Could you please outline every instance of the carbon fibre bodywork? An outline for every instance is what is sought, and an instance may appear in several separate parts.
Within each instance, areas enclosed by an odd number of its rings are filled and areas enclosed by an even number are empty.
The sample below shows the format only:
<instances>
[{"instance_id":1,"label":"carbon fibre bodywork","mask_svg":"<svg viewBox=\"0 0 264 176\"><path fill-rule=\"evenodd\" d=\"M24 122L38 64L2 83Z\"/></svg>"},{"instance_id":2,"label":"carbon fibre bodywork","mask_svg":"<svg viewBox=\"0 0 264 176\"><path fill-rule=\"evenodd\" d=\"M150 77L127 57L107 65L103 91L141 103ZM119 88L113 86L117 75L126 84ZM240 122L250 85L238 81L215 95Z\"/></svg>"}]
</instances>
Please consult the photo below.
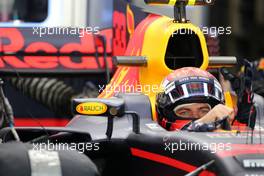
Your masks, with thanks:
<instances>
[{"instance_id":1,"label":"carbon fibre bodywork","mask_svg":"<svg viewBox=\"0 0 264 176\"><path fill-rule=\"evenodd\" d=\"M176 131L170 132L165 130L152 120L152 116L149 99L147 96L139 94L122 94L118 97L125 100L125 110L137 111L140 117L140 133L137 134L132 131L132 117L128 115L114 119L114 124L112 138L108 139L105 133L107 128L107 118L99 116L76 116L65 128L31 128L29 127L16 129L24 142L29 141L36 143L47 143L47 138L50 144L70 144L74 143L79 144L88 144L92 146L98 145L98 150L92 147L81 150L94 161L99 169L102 175L184 175L196 169L202 165L211 161L215 161L212 165L200 174L203 175L262 175L264 168L264 146L261 142L264 140L261 131L250 132L242 130L206 133L196 133L180 131ZM11 140L12 136L8 128L1 131L1 137L5 142ZM39 136L45 136L46 132L51 136L40 139Z\"/></svg>"}]
</instances>

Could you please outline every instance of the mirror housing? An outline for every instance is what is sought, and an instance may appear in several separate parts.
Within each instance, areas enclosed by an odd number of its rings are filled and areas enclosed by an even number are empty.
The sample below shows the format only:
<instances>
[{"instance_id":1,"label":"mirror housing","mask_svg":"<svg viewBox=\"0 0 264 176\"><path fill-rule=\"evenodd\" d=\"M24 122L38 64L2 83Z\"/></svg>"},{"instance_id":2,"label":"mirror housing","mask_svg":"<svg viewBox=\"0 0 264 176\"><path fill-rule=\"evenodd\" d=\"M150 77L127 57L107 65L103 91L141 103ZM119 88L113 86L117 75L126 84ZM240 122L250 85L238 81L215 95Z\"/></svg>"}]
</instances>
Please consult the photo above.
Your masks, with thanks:
<instances>
[{"instance_id":1,"label":"mirror housing","mask_svg":"<svg viewBox=\"0 0 264 176\"><path fill-rule=\"evenodd\" d=\"M124 103L125 105L124 99L116 98L103 99L101 98L83 98L81 99L73 99L72 102L72 113L75 115L97 116L115 116L120 117L124 115L125 113L125 108Z\"/></svg>"}]
</instances>

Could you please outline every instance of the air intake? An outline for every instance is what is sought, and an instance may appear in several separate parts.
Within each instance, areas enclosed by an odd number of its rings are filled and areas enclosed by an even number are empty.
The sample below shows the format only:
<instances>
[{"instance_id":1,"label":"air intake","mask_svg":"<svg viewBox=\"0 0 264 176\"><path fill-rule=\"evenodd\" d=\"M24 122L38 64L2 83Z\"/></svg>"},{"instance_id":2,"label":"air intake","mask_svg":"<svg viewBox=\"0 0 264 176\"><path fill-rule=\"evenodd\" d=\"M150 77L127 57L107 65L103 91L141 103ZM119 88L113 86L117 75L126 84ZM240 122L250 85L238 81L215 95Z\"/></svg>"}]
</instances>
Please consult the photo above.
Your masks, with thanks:
<instances>
[{"instance_id":1,"label":"air intake","mask_svg":"<svg viewBox=\"0 0 264 176\"><path fill-rule=\"evenodd\" d=\"M171 35L171 36L168 43L167 48L165 55L165 62L168 68L172 69L173 70L184 67L199 67L202 65L203 61L203 55L201 46L200 41L198 37L194 32L189 29L180 29L182 30L175 31L173 35Z\"/></svg>"}]
</instances>

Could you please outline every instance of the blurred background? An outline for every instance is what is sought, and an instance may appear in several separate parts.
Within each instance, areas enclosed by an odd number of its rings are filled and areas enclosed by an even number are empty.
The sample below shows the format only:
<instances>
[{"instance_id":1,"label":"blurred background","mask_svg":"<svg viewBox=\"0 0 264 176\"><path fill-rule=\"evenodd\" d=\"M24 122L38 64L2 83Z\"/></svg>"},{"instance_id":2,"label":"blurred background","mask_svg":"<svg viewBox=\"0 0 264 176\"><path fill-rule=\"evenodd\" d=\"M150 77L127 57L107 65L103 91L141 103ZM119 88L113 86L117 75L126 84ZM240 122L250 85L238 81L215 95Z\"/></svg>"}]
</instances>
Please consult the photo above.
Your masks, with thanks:
<instances>
[{"instance_id":1,"label":"blurred background","mask_svg":"<svg viewBox=\"0 0 264 176\"><path fill-rule=\"evenodd\" d=\"M221 54L226 55L235 55L241 57L249 58L254 59L258 59L264 56L264 8L264 0L218 0L215 6L214 6L209 9L209 14L208 18L210 22L209 24L213 26L224 26L228 25L232 27L232 35L228 36L221 36L220 38Z\"/></svg>"},{"instance_id":2,"label":"blurred background","mask_svg":"<svg viewBox=\"0 0 264 176\"><path fill-rule=\"evenodd\" d=\"M223 35L219 36L220 42L220 46L221 55L235 55L240 57L244 57L252 59L258 59L264 55L264 17L264 0L218 0L213 7L190 7L188 13L189 18L196 24L200 26L232 26L232 33L230 36ZM54 1L50 0L0 0L0 26L10 26L14 25L27 26L34 23L44 26L99 26L102 28L108 28L112 26L113 2L114 0L58 0ZM172 15L172 9L169 9L167 13Z\"/></svg>"}]
</instances>

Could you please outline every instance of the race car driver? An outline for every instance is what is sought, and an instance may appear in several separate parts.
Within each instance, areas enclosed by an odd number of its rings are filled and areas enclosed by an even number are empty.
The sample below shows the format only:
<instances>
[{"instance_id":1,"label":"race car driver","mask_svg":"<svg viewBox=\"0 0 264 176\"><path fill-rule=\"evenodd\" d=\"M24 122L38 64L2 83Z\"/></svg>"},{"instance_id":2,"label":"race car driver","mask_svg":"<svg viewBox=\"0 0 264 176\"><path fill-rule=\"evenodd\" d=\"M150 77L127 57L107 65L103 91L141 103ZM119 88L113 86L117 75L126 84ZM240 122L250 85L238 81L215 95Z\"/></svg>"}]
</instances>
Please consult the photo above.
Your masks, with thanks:
<instances>
[{"instance_id":1,"label":"race car driver","mask_svg":"<svg viewBox=\"0 0 264 176\"><path fill-rule=\"evenodd\" d=\"M233 109L228 107L224 105L224 101L223 92L220 84L214 76L208 72L198 68L188 67L178 69L173 72L166 77L162 84L164 89L162 92L157 94L156 103L156 108L158 119L159 124L164 128L170 131L177 130L184 130L202 132L213 131L221 127L222 127L223 122L230 128L229 119L233 117L234 113Z\"/></svg>"}]
</instances>

